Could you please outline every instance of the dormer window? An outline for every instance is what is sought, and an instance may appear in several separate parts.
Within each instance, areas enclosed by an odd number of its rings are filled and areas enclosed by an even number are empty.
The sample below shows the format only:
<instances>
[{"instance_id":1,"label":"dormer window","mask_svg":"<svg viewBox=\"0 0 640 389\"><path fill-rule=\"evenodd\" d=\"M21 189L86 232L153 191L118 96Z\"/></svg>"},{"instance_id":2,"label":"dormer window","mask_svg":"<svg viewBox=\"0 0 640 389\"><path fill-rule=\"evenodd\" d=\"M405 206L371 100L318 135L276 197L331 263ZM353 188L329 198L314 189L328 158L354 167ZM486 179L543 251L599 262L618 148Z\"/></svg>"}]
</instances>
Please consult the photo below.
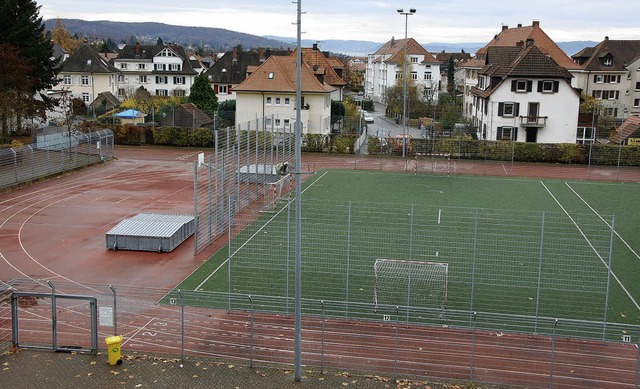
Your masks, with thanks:
<instances>
[{"instance_id":1,"label":"dormer window","mask_svg":"<svg viewBox=\"0 0 640 389\"><path fill-rule=\"evenodd\" d=\"M613 65L613 59L611 58L607 58L603 59L603 66L605 66L609 67Z\"/></svg>"}]
</instances>

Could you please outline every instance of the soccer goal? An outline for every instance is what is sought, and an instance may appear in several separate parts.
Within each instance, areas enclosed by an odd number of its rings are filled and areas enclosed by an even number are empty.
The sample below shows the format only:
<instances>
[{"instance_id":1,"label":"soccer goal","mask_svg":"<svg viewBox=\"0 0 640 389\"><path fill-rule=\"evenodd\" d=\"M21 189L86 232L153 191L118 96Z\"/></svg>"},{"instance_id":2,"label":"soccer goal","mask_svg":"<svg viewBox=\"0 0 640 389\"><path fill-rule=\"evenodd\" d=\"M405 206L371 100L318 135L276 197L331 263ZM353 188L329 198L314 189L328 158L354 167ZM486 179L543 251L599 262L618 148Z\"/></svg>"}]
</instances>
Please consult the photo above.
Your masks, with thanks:
<instances>
[{"instance_id":1,"label":"soccer goal","mask_svg":"<svg viewBox=\"0 0 640 389\"><path fill-rule=\"evenodd\" d=\"M276 181L267 183L266 187L267 186L264 198L264 205L261 212L274 212L277 208L277 202L284 197L282 196L290 192L292 183L291 174L287 174L282 176Z\"/></svg>"},{"instance_id":2,"label":"soccer goal","mask_svg":"<svg viewBox=\"0 0 640 389\"><path fill-rule=\"evenodd\" d=\"M446 308L447 300L448 274L448 263L387 259L376 259L374 266L374 296L375 310L377 311L379 305L408 306L427 308Z\"/></svg>"}]
</instances>

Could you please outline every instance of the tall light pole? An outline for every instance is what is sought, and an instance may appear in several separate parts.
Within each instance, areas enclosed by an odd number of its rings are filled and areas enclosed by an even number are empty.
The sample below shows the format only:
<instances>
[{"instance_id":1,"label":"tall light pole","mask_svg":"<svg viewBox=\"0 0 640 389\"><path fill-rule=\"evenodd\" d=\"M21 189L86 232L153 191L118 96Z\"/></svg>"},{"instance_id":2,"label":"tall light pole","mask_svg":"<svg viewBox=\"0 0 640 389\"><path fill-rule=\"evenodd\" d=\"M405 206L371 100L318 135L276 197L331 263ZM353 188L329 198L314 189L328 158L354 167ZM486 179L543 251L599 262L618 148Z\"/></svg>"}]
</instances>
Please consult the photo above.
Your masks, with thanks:
<instances>
[{"instance_id":1,"label":"tall light pole","mask_svg":"<svg viewBox=\"0 0 640 389\"><path fill-rule=\"evenodd\" d=\"M404 42L403 65L403 131L403 147L402 154L403 158L406 158L407 150L407 83L407 79L408 77L406 68L407 64L407 42L408 38L407 34L408 30L408 16L412 15L416 12L416 8L410 8L408 12L404 12L404 9L399 9L396 11L400 14L405 16L405 37Z\"/></svg>"}]
</instances>

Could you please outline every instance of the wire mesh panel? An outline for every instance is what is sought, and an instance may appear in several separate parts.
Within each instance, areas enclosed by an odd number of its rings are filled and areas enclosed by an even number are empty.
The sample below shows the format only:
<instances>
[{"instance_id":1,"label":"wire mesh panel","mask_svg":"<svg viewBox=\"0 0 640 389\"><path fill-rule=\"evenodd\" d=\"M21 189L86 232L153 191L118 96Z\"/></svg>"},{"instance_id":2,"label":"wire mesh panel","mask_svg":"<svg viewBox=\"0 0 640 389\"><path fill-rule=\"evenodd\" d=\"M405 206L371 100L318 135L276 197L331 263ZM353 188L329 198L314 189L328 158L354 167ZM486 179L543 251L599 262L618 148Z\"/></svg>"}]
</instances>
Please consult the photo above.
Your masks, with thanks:
<instances>
[{"instance_id":1,"label":"wire mesh panel","mask_svg":"<svg viewBox=\"0 0 640 389\"><path fill-rule=\"evenodd\" d=\"M114 136L111 130L106 129L85 133L77 131L60 130L61 132L44 133L36 136L37 142L18 148L0 149L0 188L6 187L70 170L93 163L114 158Z\"/></svg>"}]
</instances>

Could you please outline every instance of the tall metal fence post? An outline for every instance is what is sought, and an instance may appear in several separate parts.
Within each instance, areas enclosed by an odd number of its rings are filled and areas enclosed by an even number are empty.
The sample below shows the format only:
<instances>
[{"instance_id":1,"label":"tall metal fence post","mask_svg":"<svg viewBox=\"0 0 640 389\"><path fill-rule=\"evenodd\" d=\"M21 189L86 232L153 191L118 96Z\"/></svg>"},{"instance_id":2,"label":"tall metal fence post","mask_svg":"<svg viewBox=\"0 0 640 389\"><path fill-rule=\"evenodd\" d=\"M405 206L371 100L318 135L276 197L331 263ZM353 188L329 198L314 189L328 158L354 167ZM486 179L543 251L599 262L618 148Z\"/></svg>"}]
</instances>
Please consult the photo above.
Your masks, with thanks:
<instances>
[{"instance_id":1,"label":"tall metal fence post","mask_svg":"<svg viewBox=\"0 0 640 389\"><path fill-rule=\"evenodd\" d=\"M57 313L56 298L55 287L51 281L47 281L47 283L51 289L52 293L52 299L51 303L52 309L51 317L52 321L52 347L54 351L57 350Z\"/></svg>"},{"instance_id":2,"label":"tall metal fence post","mask_svg":"<svg viewBox=\"0 0 640 389\"><path fill-rule=\"evenodd\" d=\"M253 368L253 361L254 341L254 317L253 300L251 295L248 296L248 297L250 301L250 368Z\"/></svg>"},{"instance_id":3,"label":"tall metal fence post","mask_svg":"<svg viewBox=\"0 0 640 389\"><path fill-rule=\"evenodd\" d=\"M551 359L550 362L550 376L549 389L553 389L553 378L554 364L555 350L555 346L556 330L558 322L558 319L555 319L553 326L552 337Z\"/></svg>"},{"instance_id":4,"label":"tall metal fence post","mask_svg":"<svg viewBox=\"0 0 640 389\"><path fill-rule=\"evenodd\" d=\"M470 299L470 310L474 310L474 291L475 281L476 261L477 255L478 233L478 210L477 208L475 213L474 228L473 254L472 267Z\"/></svg>"},{"instance_id":5,"label":"tall metal fence post","mask_svg":"<svg viewBox=\"0 0 640 389\"><path fill-rule=\"evenodd\" d=\"M472 338L470 362L470 382L473 382L474 358L475 348L476 322L476 320L477 312L472 312Z\"/></svg>"},{"instance_id":6,"label":"tall metal fence post","mask_svg":"<svg viewBox=\"0 0 640 389\"><path fill-rule=\"evenodd\" d=\"M399 308L400 307L396 306L396 310L395 331L395 338L394 359L394 378L398 379L398 359L399 337Z\"/></svg>"},{"instance_id":7,"label":"tall metal fence post","mask_svg":"<svg viewBox=\"0 0 640 389\"><path fill-rule=\"evenodd\" d=\"M636 368L635 377L635 389L639 389L640 381L640 334L638 334L638 340L636 344L637 354Z\"/></svg>"},{"instance_id":8,"label":"tall metal fence post","mask_svg":"<svg viewBox=\"0 0 640 389\"><path fill-rule=\"evenodd\" d=\"M350 259L350 255L351 249L350 251L351 241L351 217L352 203L349 199L348 208L348 213L347 236L347 242L346 265L346 287L345 294L346 292L345 301L345 319L349 320L348 319L349 299L349 293Z\"/></svg>"},{"instance_id":9,"label":"tall metal fence post","mask_svg":"<svg viewBox=\"0 0 640 389\"><path fill-rule=\"evenodd\" d=\"M197 177L198 169L198 162L194 162L193 172L194 182L193 180L194 200L194 214L195 218L194 239L194 257L198 252L198 244L199 226L198 205L198 181Z\"/></svg>"},{"instance_id":10,"label":"tall metal fence post","mask_svg":"<svg viewBox=\"0 0 640 389\"><path fill-rule=\"evenodd\" d=\"M535 319L534 330L534 334L537 334L537 330L539 314L540 302L541 283L542 277L542 270L543 256L544 244L545 222L545 210L542 213L541 233L539 249L539 257L538 276L537 285L536 306Z\"/></svg>"},{"instance_id":11,"label":"tall metal fence post","mask_svg":"<svg viewBox=\"0 0 640 389\"><path fill-rule=\"evenodd\" d=\"M612 216L611 226L611 230L609 246L609 259L607 269L607 279L605 299L605 304L603 324L603 336L602 340L605 341L606 339L606 335L608 315L608 308L610 289L612 270L613 245L615 237L615 216Z\"/></svg>"},{"instance_id":12,"label":"tall metal fence post","mask_svg":"<svg viewBox=\"0 0 640 389\"><path fill-rule=\"evenodd\" d=\"M181 364L184 363L184 356L185 336L185 327L184 308L185 310L184 298L183 294L181 290L177 290L180 297L181 305Z\"/></svg>"},{"instance_id":13,"label":"tall metal fence post","mask_svg":"<svg viewBox=\"0 0 640 389\"><path fill-rule=\"evenodd\" d=\"M320 373L324 375L324 359L325 337L325 305L323 300L320 301L320 302L322 309L322 314L321 345L321 368Z\"/></svg>"},{"instance_id":14,"label":"tall metal fence post","mask_svg":"<svg viewBox=\"0 0 640 389\"><path fill-rule=\"evenodd\" d=\"M111 290L113 294L113 315L114 331L114 335L118 335L117 326L117 300L116 291L112 284L108 286Z\"/></svg>"}]
</instances>

